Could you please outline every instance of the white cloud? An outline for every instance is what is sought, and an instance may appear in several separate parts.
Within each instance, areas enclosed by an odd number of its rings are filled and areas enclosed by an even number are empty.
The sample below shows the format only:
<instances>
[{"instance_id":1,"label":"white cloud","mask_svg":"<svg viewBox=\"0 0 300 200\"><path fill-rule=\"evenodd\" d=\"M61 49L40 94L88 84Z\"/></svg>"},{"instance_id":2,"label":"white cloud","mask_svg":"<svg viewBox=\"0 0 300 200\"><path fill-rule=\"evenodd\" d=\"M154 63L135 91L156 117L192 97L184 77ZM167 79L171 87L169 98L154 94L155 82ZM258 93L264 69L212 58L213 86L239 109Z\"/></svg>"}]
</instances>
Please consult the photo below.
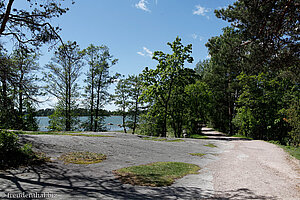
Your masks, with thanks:
<instances>
[{"instance_id":1,"label":"white cloud","mask_svg":"<svg viewBox=\"0 0 300 200\"><path fill-rule=\"evenodd\" d=\"M197 40L197 39L201 41L205 38L201 36L194 33L190 36L195 40Z\"/></svg>"},{"instance_id":2,"label":"white cloud","mask_svg":"<svg viewBox=\"0 0 300 200\"><path fill-rule=\"evenodd\" d=\"M146 53L146 55L152 57L153 54L154 53L145 47L143 47L143 49Z\"/></svg>"},{"instance_id":3,"label":"white cloud","mask_svg":"<svg viewBox=\"0 0 300 200\"><path fill-rule=\"evenodd\" d=\"M141 52L138 52L136 53L142 56L145 56L145 54Z\"/></svg>"},{"instance_id":4,"label":"white cloud","mask_svg":"<svg viewBox=\"0 0 300 200\"><path fill-rule=\"evenodd\" d=\"M153 56L153 52L148 49L149 48L143 47L143 52L137 52L137 54L138 54L145 57L147 56L152 57Z\"/></svg>"},{"instance_id":5,"label":"white cloud","mask_svg":"<svg viewBox=\"0 0 300 200\"><path fill-rule=\"evenodd\" d=\"M148 9L147 4L149 4L147 0L140 0L136 5L135 3L135 7L139 9L143 10L147 12L152 12Z\"/></svg>"},{"instance_id":6,"label":"white cloud","mask_svg":"<svg viewBox=\"0 0 300 200\"><path fill-rule=\"evenodd\" d=\"M196 15L206 16L208 18L210 17L205 14L211 11L209 10L211 9L203 7L199 5L194 6L196 7L196 10L193 11L193 14Z\"/></svg>"},{"instance_id":7,"label":"white cloud","mask_svg":"<svg viewBox=\"0 0 300 200\"><path fill-rule=\"evenodd\" d=\"M197 39L198 37L199 36L194 33L192 35L193 40L194 39Z\"/></svg>"}]
</instances>

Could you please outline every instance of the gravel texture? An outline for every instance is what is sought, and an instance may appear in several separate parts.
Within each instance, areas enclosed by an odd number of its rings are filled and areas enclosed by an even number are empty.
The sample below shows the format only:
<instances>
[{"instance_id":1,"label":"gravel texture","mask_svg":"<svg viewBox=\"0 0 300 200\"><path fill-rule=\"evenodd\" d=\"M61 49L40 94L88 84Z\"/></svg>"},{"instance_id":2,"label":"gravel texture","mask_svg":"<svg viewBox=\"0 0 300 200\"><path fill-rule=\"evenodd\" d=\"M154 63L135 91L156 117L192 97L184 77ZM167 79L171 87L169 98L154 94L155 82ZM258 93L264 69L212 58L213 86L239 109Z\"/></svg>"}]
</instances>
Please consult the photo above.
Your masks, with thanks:
<instances>
[{"instance_id":1,"label":"gravel texture","mask_svg":"<svg viewBox=\"0 0 300 200\"><path fill-rule=\"evenodd\" d=\"M40 193L50 193L55 195L54 199L159 199L290 199L300 199L299 182L299 163L291 162L286 153L274 145L260 141L249 141L226 137L208 129L204 129L211 139L187 139L183 142L170 142L143 140L135 135L119 133L96 133L110 135L115 137L93 137L42 135L21 135L23 141L31 142L36 150L42 151L52 158L52 162L42 166L29 167L0 172L0 197L6 198L7 193L16 194L24 192L29 194ZM198 165L201 169L198 174L189 175L177 180L172 186L157 188L153 187L135 186L120 183L112 174L112 170L135 165L145 164L160 161L170 161L190 163ZM106 154L108 158L100 163L87 165L65 164L56 158L63 153L73 151L87 151ZM188 153L202 153L207 154L201 157L191 155ZM215 144L215 148L204 146L208 144Z\"/></svg>"}]
</instances>

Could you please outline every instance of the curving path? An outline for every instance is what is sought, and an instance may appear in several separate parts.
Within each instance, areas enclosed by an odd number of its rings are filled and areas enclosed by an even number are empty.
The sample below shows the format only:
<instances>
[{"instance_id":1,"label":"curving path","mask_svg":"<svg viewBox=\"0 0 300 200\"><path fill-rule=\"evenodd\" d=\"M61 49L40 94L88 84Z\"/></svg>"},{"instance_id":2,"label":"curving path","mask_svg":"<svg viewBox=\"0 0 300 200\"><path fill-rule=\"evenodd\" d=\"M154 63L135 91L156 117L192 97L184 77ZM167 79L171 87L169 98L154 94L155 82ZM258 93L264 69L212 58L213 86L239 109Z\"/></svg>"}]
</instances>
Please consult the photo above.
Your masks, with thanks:
<instances>
[{"instance_id":1,"label":"curving path","mask_svg":"<svg viewBox=\"0 0 300 200\"><path fill-rule=\"evenodd\" d=\"M284 199L300 199L299 180L299 172L300 166L298 161L294 162L286 153L275 145L260 141L250 141L237 138L230 138L209 129L203 129L210 139L203 140L187 139L183 142L175 143L143 140L137 136L119 133L100 133L114 136L116 137L82 137L43 135L27 135L21 136L24 141L31 142L37 150L41 150L54 159L46 165L37 167L30 167L0 172L0 199L5 197L7 193L13 194L26 193L50 193L56 196L52 199L152 199ZM170 187L159 188L125 185L116 180L111 171L119 168L149 163L159 161L173 161L197 164L202 168L197 175L190 175L178 180ZM55 158L68 151L89 151L107 154L108 159L99 164L86 165L64 164ZM188 153L206 153L203 157L192 156ZM207 144L213 144L218 147L208 147Z\"/></svg>"}]
</instances>

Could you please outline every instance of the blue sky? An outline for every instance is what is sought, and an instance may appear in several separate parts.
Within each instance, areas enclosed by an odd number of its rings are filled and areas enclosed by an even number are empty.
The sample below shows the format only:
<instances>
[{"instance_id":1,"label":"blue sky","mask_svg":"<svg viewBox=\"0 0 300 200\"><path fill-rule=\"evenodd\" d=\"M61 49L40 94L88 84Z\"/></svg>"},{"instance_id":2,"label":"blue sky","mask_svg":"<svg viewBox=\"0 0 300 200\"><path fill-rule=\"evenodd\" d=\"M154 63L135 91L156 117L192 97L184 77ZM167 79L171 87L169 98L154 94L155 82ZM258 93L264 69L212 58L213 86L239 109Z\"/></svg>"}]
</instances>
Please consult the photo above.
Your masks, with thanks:
<instances>
[{"instance_id":1,"label":"blue sky","mask_svg":"<svg viewBox=\"0 0 300 200\"><path fill-rule=\"evenodd\" d=\"M169 52L169 48L166 42L173 42L178 35L182 40L183 44L193 44L193 51L194 63L189 67L194 67L197 62L204 59L208 56L205 44L210 37L220 35L223 27L229 24L214 16L214 10L228 5L233 3L233 0L87 0L81 1L77 0L75 4L70 6L70 11L66 14L54 21L60 25L62 29L61 34L63 40L77 41L81 48L85 48L92 43L96 45L107 45L110 49L112 55L119 59L118 64L111 69L122 74L136 74L141 73L145 66L151 67L155 67L157 63L151 59L151 53L157 50ZM50 55L46 53L41 62L41 64L48 62Z\"/></svg>"},{"instance_id":2,"label":"blue sky","mask_svg":"<svg viewBox=\"0 0 300 200\"><path fill-rule=\"evenodd\" d=\"M214 16L214 10L232 4L235 0L80 0L75 0L75 4L71 5L68 0L66 3L70 8L68 12L59 18L52 20L52 24L58 24L62 29L60 34L64 41L77 41L81 48L86 48L89 44L100 45L107 45L110 49L111 54L120 61L112 69L113 73L117 72L125 75L141 73L146 66L153 68L157 65L157 62L151 59L153 52L159 50L165 52L171 52L166 42L173 42L177 36L181 37L183 45L193 44L193 51L194 63L187 66L193 68L199 60L207 59L208 54L205 45L209 38L220 35L223 27L230 25ZM52 56L52 52L48 52L45 47L40 61L40 65L44 65L49 61ZM15 6L22 6L22 2L17 2ZM107 109L114 109L114 106L108 106ZM49 107L49 104L43 106L41 107ZM86 66L83 70L83 72L87 70Z\"/></svg>"}]
</instances>

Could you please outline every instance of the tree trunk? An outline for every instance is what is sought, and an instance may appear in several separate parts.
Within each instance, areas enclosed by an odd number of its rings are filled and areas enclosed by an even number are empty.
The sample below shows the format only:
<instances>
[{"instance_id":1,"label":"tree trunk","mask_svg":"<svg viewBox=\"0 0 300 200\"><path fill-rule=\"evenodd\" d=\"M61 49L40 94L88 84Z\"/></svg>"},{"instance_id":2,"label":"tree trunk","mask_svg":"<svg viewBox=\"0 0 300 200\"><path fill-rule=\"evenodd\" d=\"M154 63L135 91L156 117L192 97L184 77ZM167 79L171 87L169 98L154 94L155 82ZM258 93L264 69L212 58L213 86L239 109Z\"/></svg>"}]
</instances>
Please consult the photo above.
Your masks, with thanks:
<instances>
[{"instance_id":1,"label":"tree trunk","mask_svg":"<svg viewBox=\"0 0 300 200\"><path fill-rule=\"evenodd\" d=\"M19 126L22 130L26 127L24 127L23 118L23 84L22 86L23 82L24 73L22 68L22 64L21 64L19 69L21 73L20 75L19 86Z\"/></svg>"},{"instance_id":2,"label":"tree trunk","mask_svg":"<svg viewBox=\"0 0 300 200\"><path fill-rule=\"evenodd\" d=\"M89 130L90 129L91 132L93 128L93 127L94 109L93 111L94 105L94 69L92 69L92 73L91 88L91 98L90 109L91 115L90 126Z\"/></svg>"},{"instance_id":3,"label":"tree trunk","mask_svg":"<svg viewBox=\"0 0 300 200\"><path fill-rule=\"evenodd\" d=\"M132 134L135 134L136 126L137 126L137 122L138 108L138 100L136 97L135 105L134 120L133 126L133 130Z\"/></svg>"},{"instance_id":4,"label":"tree trunk","mask_svg":"<svg viewBox=\"0 0 300 200\"><path fill-rule=\"evenodd\" d=\"M97 89L97 97L96 104L95 117L95 121L94 132L97 132L98 120L100 100L101 84L102 74L101 72L98 82Z\"/></svg>"},{"instance_id":5,"label":"tree trunk","mask_svg":"<svg viewBox=\"0 0 300 200\"><path fill-rule=\"evenodd\" d=\"M122 117L123 127L124 133L127 133L125 119L126 119L126 115L124 113ZM122 112L125 113L125 110Z\"/></svg>"}]
</instances>

